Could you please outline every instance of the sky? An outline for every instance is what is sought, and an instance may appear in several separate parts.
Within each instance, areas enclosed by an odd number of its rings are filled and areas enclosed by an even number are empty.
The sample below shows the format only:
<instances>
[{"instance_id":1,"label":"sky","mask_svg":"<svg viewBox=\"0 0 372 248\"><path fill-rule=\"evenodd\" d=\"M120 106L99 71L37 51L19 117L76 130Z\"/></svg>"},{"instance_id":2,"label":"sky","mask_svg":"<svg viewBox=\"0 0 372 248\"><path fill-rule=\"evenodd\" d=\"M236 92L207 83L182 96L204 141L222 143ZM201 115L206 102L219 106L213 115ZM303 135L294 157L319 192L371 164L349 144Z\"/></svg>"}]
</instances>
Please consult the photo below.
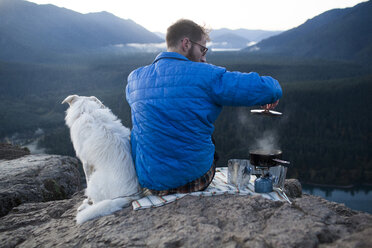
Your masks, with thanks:
<instances>
[{"instance_id":1,"label":"sky","mask_svg":"<svg viewBox=\"0 0 372 248\"><path fill-rule=\"evenodd\" d=\"M39 4L51 4L73 10L81 13L85 13L106 11L124 19L130 19L152 32L159 32L166 33L166 28L179 19L183 18L190 19L210 29L218 29L222 28L237 29L241 28L250 29L273 30L287 30L298 26L302 24L307 20L312 18L330 9L351 7L367 0L253 0L189 0L185 1L169 0L27 0Z\"/></svg>"}]
</instances>

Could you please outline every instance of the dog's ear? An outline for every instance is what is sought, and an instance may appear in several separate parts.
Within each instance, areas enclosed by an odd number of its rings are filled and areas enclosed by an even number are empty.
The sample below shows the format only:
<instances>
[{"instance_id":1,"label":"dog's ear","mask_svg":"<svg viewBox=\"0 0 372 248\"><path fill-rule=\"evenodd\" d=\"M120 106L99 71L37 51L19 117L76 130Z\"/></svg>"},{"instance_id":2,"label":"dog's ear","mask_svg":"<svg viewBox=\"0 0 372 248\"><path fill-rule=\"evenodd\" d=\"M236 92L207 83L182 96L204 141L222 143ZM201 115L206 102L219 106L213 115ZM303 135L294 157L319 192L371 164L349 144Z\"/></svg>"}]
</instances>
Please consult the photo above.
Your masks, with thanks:
<instances>
[{"instance_id":1,"label":"dog's ear","mask_svg":"<svg viewBox=\"0 0 372 248\"><path fill-rule=\"evenodd\" d=\"M79 96L77 95L71 95L67 97L62 101L62 104L67 103L71 106L72 102L76 100Z\"/></svg>"},{"instance_id":2,"label":"dog's ear","mask_svg":"<svg viewBox=\"0 0 372 248\"><path fill-rule=\"evenodd\" d=\"M94 96L90 96L90 98L96 102L102 107L104 108L105 107L101 101L97 98Z\"/></svg>"}]
</instances>

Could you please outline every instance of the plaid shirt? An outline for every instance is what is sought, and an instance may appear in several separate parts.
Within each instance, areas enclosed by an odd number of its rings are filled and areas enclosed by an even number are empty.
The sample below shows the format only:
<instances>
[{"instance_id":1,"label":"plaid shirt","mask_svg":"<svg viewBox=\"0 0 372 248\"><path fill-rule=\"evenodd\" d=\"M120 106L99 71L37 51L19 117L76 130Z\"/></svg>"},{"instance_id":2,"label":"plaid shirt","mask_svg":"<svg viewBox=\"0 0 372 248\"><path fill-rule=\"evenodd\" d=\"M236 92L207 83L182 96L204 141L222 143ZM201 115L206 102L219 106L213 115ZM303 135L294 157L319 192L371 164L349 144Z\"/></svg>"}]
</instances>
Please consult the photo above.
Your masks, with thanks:
<instances>
[{"instance_id":1,"label":"plaid shirt","mask_svg":"<svg viewBox=\"0 0 372 248\"><path fill-rule=\"evenodd\" d=\"M145 195L155 195L162 196L171 194L182 193L187 193L199 191L202 191L206 189L212 181L214 177L216 169L216 165L214 161L213 164L210 169L210 170L201 177L196 179L195 180L177 188L159 191L146 188L143 189Z\"/></svg>"}]
</instances>

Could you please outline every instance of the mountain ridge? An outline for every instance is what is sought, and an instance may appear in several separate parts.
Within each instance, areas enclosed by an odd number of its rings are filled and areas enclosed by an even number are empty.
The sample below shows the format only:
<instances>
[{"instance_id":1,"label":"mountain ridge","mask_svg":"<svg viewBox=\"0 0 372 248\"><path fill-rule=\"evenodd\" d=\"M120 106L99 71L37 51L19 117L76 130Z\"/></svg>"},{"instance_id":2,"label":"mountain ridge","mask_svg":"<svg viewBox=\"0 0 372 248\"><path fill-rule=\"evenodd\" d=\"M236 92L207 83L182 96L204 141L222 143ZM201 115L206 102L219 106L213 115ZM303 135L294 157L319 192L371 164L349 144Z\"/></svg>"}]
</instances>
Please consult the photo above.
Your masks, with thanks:
<instances>
[{"instance_id":1,"label":"mountain ridge","mask_svg":"<svg viewBox=\"0 0 372 248\"><path fill-rule=\"evenodd\" d=\"M20 0L2 0L0 7L0 44L4 48L0 52L0 59L14 61L20 61L29 59L35 57L51 56L61 53L75 53L119 44L136 43L151 43L162 42L162 39L131 20L122 19L108 12L103 12L83 14L65 8L61 8L50 4L42 5Z\"/></svg>"},{"instance_id":2,"label":"mountain ridge","mask_svg":"<svg viewBox=\"0 0 372 248\"><path fill-rule=\"evenodd\" d=\"M262 30L260 29L243 29L245 28L235 29L222 28L220 29L216 29L211 31L210 34L211 38L213 39L227 33L231 33L237 35L250 41L257 42L269 37L282 33L283 31Z\"/></svg>"},{"instance_id":3,"label":"mountain ridge","mask_svg":"<svg viewBox=\"0 0 372 248\"><path fill-rule=\"evenodd\" d=\"M251 42L256 43L266 38L279 34L284 31L276 31L253 29L255 30L245 29L243 28L237 29L220 28L222 29L212 29L209 33L210 38L212 43L207 46L213 49L223 49L221 50L228 49L232 49L237 50L246 48ZM165 34L160 32L155 32L155 34L165 40Z\"/></svg>"},{"instance_id":4,"label":"mountain ridge","mask_svg":"<svg viewBox=\"0 0 372 248\"><path fill-rule=\"evenodd\" d=\"M214 49L238 49L242 48L247 47L250 41L250 40L247 39L241 36L234 33L225 33L214 37L212 40L211 44L208 46Z\"/></svg>"},{"instance_id":5,"label":"mountain ridge","mask_svg":"<svg viewBox=\"0 0 372 248\"><path fill-rule=\"evenodd\" d=\"M335 59L368 60L372 54L372 15L369 14L372 12L372 2L369 1L358 4L353 7L342 9L333 9L325 12L309 20L297 27L286 31L280 34L263 40L254 46L245 50L249 51L257 51L257 53L267 53L290 56L301 57Z\"/></svg>"}]
</instances>

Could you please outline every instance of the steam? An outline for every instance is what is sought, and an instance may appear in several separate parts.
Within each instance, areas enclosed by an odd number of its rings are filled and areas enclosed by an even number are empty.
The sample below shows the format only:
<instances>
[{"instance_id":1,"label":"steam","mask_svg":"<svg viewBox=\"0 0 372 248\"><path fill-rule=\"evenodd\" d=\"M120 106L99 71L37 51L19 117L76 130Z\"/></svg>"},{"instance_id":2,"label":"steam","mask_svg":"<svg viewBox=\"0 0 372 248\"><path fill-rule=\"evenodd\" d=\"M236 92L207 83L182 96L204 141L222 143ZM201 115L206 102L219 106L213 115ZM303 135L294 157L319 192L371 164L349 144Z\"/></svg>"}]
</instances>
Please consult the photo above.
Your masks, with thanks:
<instances>
[{"instance_id":1,"label":"steam","mask_svg":"<svg viewBox=\"0 0 372 248\"><path fill-rule=\"evenodd\" d=\"M238 132L241 133L240 139L242 139L241 143L243 144L248 141L251 149L258 149L267 151L268 150L272 150L279 149L279 134L277 128L271 126L272 122L280 120L281 119L270 119L270 117L263 116L263 118L256 118L258 117L252 118L252 115L243 108L240 109L238 109Z\"/></svg>"},{"instance_id":2,"label":"steam","mask_svg":"<svg viewBox=\"0 0 372 248\"><path fill-rule=\"evenodd\" d=\"M247 109L242 108L238 108L237 110L238 116L239 126L244 128L246 130L241 130L241 132L248 130L254 130L254 129L256 125L252 119L251 116L252 115L245 110Z\"/></svg>"},{"instance_id":3,"label":"steam","mask_svg":"<svg viewBox=\"0 0 372 248\"><path fill-rule=\"evenodd\" d=\"M278 149L280 149L278 143L278 135L276 131L272 130L268 130L263 132L262 136L257 139L256 138L256 142L254 146L254 149L258 149L268 151Z\"/></svg>"}]
</instances>

